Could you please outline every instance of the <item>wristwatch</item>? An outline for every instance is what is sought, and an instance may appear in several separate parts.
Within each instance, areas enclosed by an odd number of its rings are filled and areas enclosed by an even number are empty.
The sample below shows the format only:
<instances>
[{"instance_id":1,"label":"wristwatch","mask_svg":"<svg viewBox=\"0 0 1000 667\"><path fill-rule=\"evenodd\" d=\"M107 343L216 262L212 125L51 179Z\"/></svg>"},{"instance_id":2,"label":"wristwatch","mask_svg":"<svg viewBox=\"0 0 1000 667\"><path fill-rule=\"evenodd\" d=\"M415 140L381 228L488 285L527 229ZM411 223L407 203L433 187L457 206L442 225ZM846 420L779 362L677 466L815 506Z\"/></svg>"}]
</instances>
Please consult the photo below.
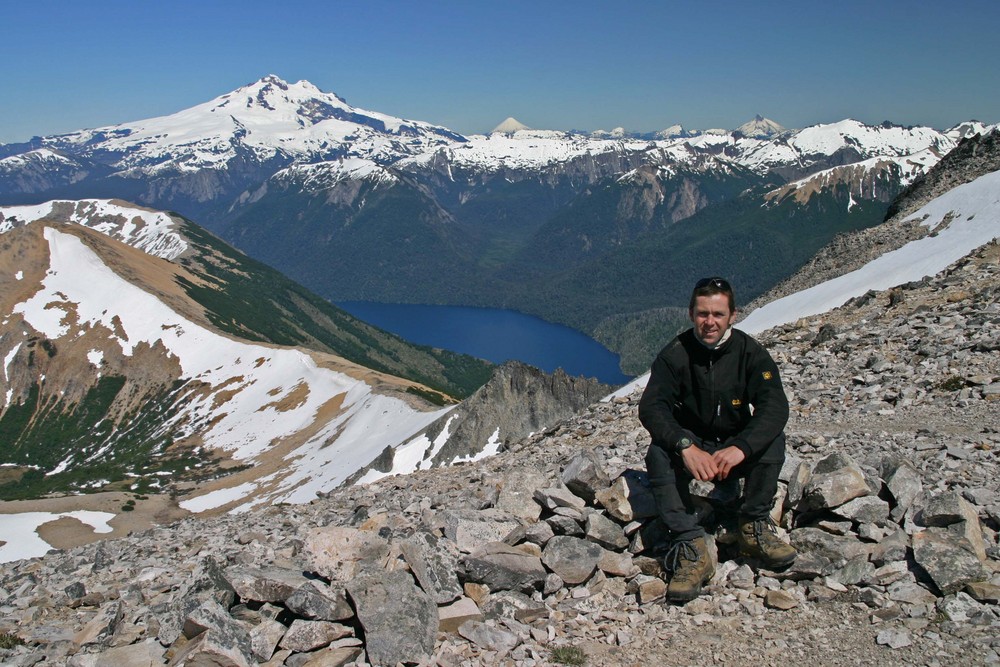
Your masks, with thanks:
<instances>
[{"instance_id":1,"label":"wristwatch","mask_svg":"<svg viewBox=\"0 0 1000 667\"><path fill-rule=\"evenodd\" d=\"M678 453L682 453L681 452L694 444L692 440L685 436L678 440L674 450Z\"/></svg>"}]
</instances>

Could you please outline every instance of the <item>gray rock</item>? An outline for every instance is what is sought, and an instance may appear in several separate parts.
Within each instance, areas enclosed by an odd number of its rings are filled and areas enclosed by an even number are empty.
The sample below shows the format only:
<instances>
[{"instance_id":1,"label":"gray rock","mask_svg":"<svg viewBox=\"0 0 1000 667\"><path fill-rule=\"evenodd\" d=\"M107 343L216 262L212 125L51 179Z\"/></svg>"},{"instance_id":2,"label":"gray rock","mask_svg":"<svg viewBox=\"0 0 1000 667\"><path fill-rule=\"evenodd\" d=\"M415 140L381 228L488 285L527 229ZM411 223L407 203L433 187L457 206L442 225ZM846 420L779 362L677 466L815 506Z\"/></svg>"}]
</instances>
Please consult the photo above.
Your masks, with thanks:
<instances>
[{"instance_id":1,"label":"gray rock","mask_svg":"<svg viewBox=\"0 0 1000 667\"><path fill-rule=\"evenodd\" d=\"M549 487L551 488L536 489L533 497L542 507L551 511L561 507L566 507L581 510L587 505L584 499L576 495L567 488L557 487Z\"/></svg>"},{"instance_id":2,"label":"gray rock","mask_svg":"<svg viewBox=\"0 0 1000 667\"><path fill-rule=\"evenodd\" d=\"M276 620L268 619L251 628L249 633L252 653L258 662L265 662L271 659L279 643L287 630L286 626Z\"/></svg>"},{"instance_id":3,"label":"gray rock","mask_svg":"<svg viewBox=\"0 0 1000 667\"><path fill-rule=\"evenodd\" d=\"M351 627L327 621L316 621L300 619L295 619L288 628L278 646L297 652L308 652L328 645L335 640L352 635Z\"/></svg>"},{"instance_id":4,"label":"gray rock","mask_svg":"<svg viewBox=\"0 0 1000 667\"><path fill-rule=\"evenodd\" d=\"M921 507L917 519L917 523L924 526L945 527L964 521L978 520L976 509L956 491L946 491L941 493L928 494L921 503Z\"/></svg>"},{"instance_id":5,"label":"gray rock","mask_svg":"<svg viewBox=\"0 0 1000 667\"><path fill-rule=\"evenodd\" d=\"M897 602L913 605L927 604L932 603L936 600L936 596L925 587L913 581L900 581L890 585L887 590L887 595L890 600Z\"/></svg>"},{"instance_id":6,"label":"gray rock","mask_svg":"<svg viewBox=\"0 0 1000 667\"><path fill-rule=\"evenodd\" d=\"M545 521L551 528L554 535L584 536L584 529L580 524L578 519L560 514L548 518Z\"/></svg>"},{"instance_id":7,"label":"gray rock","mask_svg":"<svg viewBox=\"0 0 1000 667\"><path fill-rule=\"evenodd\" d=\"M861 556L849 560L847 564L835 571L830 576L837 581L845 585L856 585L861 584L868 585L876 582L876 569L873 563L869 562L866 556Z\"/></svg>"},{"instance_id":8,"label":"gray rock","mask_svg":"<svg viewBox=\"0 0 1000 667\"><path fill-rule=\"evenodd\" d=\"M331 587L319 581L310 580L304 583L285 600L285 606L294 613L307 619L333 621L345 620L353 617L354 612L347 600L343 587Z\"/></svg>"},{"instance_id":9,"label":"gray rock","mask_svg":"<svg viewBox=\"0 0 1000 667\"><path fill-rule=\"evenodd\" d=\"M946 527L957 535L967 540L980 560L985 563L987 559L982 531L977 512L974 506L958 493L954 491L948 491L943 493L930 495L923 500L916 521L923 526Z\"/></svg>"},{"instance_id":10,"label":"gray rock","mask_svg":"<svg viewBox=\"0 0 1000 667\"><path fill-rule=\"evenodd\" d=\"M892 562L905 560L910 544L910 537L901 529L894 527L891 532L886 535L878 542L871 546L870 560L877 566L881 566Z\"/></svg>"},{"instance_id":11,"label":"gray rock","mask_svg":"<svg viewBox=\"0 0 1000 667\"><path fill-rule=\"evenodd\" d=\"M891 515L894 520L900 520L923 490L922 481L919 473L909 461L904 461L893 470L885 476L886 485L896 502Z\"/></svg>"},{"instance_id":12,"label":"gray rock","mask_svg":"<svg viewBox=\"0 0 1000 667\"><path fill-rule=\"evenodd\" d=\"M73 640L74 644L78 646L84 646L92 644L102 645L107 643L116 632L124 616L124 605L119 599L103 605L97 613L76 635Z\"/></svg>"},{"instance_id":13,"label":"gray rock","mask_svg":"<svg viewBox=\"0 0 1000 667\"><path fill-rule=\"evenodd\" d=\"M80 653L72 656L66 664L70 667L151 667L164 665L164 649L155 639L149 639L135 644L110 648L99 653ZM19 665L33 665L34 661L21 663L4 661L4 664ZM38 656L38 661L42 661L42 656Z\"/></svg>"},{"instance_id":14,"label":"gray rock","mask_svg":"<svg viewBox=\"0 0 1000 667\"><path fill-rule=\"evenodd\" d=\"M901 628L887 628L880 631L876 638L876 643L880 645L886 645L893 649L903 648L912 644L911 634L908 630Z\"/></svg>"},{"instance_id":15,"label":"gray rock","mask_svg":"<svg viewBox=\"0 0 1000 667\"><path fill-rule=\"evenodd\" d=\"M500 510L490 509L478 511L450 510L443 511L445 522L444 532L446 537L454 542L461 553L470 553L484 544L503 540L510 533L521 525L518 520L508 513Z\"/></svg>"},{"instance_id":16,"label":"gray rock","mask_svg":"<svg viewBox=\"0 0 1000 667\"><path fill-rule=\"evenodd\" d=\"M305 540L305 552L314 571L333 581L347 582L359 575L366 569L383 569L390 550L389 542L374 532L359 530L353 527L331 525L310 530Z\"/></svg>"},{"instance_id":17,"label":"gray rock","mask_svg":"<svg viewBox=\"0 0 1000 667\"><path fill-rule=\"evenodd\" d=\"M609 487L596 493L595 499L611 516L620 521L627 523L637 519L657 516L657 511L645 471L628 470L619 477L615 479Z\"/></svg>"},{"instance_id":18,"label":"gray rock","mask_svg":"<svg viewBox=\"0 0 1000 667\"><path fill-rule=\"evenodd\" d=\"M174 658L174 664L215 664L246 665L255 664L249 632L224 609L216 602L208 600L194 610L185 618L183 628L184 636L192 640L183 648L184 662L179 662Z\"/></svg>"},{"instance_id":19,"label":"gray rock","mask_svg":"<svg viewBox=\"0 0 1000 667\"><path fill-rule=\"evenodd\" d=\"M484 650L505 653L510 651L520 643L518 637L512 633L493 627L481 622L469 620L462 624L458 630L459 634Z\"/></svg>"},{"instance_id":20,"label":"gray rock","mask_svg":"<svg viewBox=\"0 0 1000 667\"><path fill-rule=\"evenodd\" d=\"M989 607L980 603L964 592L958 592L937 601L937 610L949 620L958 623L967 623L990 624L996 621L997 617Z\"/></svg>"},{"instance_id":21,"label":"gray rock","mask_svg":"<svg viewBox=\"0 0 1000 667\"><path fill-rule=\"evenodd\" d=\"M544 546L555 534L554 530L548 522L542 521L525 528L523 535L524 539L539 546Z\"/></svg>"},{"instance_id":22,"label":"gray rock","mask_svg":"<svg viewBox=\"0 0 1000 667\"><path fill-rule=\"evenodd\" d=\"M628 552L621 552L604 549L599 560L597 565L600 570L610 576L626 577L632 575L637 570L632 555Z\"/></svg>"},{"instance_id":23,"label":"gray rock","mask_svg":"<svg viewBox=\"0 0 1000 667\"><path fill-rule=\"evenodd\" d=\"M858 523L883 523L889 518L890 510L889 504L875 496L862 496L837 507L834 511L837 515L844 517Z\"/></svg>"},{"instance_id":24,"label":"gray rock","mask_svg":"<svg viewBox=\"0 0 1000 667\"><path fill-rule=\"evenodd\" d=\"M500 489L495 507L513 516L532 522L537 521L542 511L542 507L533 498L534 491L548 485L548 480L545 475L533 469L519 468L511 471L503 477L503 483Z\"/></svg>"},{"instance_id":25,"label":"gray rock","mask_svg":"<svg viewBox=\"0 0 1000 667\"><path fill-rule=\"evenodd\" d=\"M439 621L439 632L455 633L460 625L468 620L482 621L484 617L482 612L472 599L464 596L449 604L443 605L438 607Z\"/></svg>"},{"instance_id":26,"label":"gray rock","mask_svg":"<svg viewBox=\"0 0 1000 667\"><path fill-rule=\"evenodd\" d=\"M863 471L847 454L835 453L820 460L814 468L811 476L803 491L803 496L800 505L803 510L833 509L851 500L871 493Z\"/></svg>"},{"instance_id":27,"label":"gray rock","mask_svg":"<svg viewBox=\"0 0 1000 667\"><path fill-rule=\"evenodd\" d=\"M807 527L791 531L789 536L791 544L800 552L810 552L827 559L833 563L846 561L861 557L867 558L869 553L869 546L852 536L844 536L834 535L820 529Z\"/></svg>"},{"instance_id":28,"label":"gray rock","mask_svg":"<svg viewBox=\"0 0 1000 667\"><path fill-rule=\"evenodd\" d=\"M628 547L629 541L620 525L599 512L591 512L586 516L585 531L586 539L608 549L622 550Z\"/></svg>"},{"instance_id":29,"label":"gray rock","mask_svg":"<svg viewBox=\"0 0 1000 667\"><path fill-rule=\"evenodd\" d=\"M593 502L597 492L607 488L610 482L609 477L603 466L603 462L592 449L586 449L578 452L571 458L562 472L561 479L571 492L589 502Z\"/></svg>"},{"instance_id":30,"label":"gray rock","mask_svg":"<svg viewBox=\"0 0 1000 667\"><path fill-rule=\"evenodd\" d=\"M785 507L790 508L795 507L801 502L804 491L811 477L811 469L807 463L803 461L798 461L794 468L789 474L787 478L787 486L785 502Z\"/></svg>"},{"instance_id":31,"label":"gray rock","mask_svg":"<svg viewBox=\"0 0 1000 667\"><path fill-rule=\"evenodd\" d=\"M458 548L453 541L438 538L427 532L419 532L400 543L399 547L422 589L430 595L437 604L447 604L462 595L463 591L456 574L458 568L459 556Z\"/></svg>"},{"instance_id":32,"label":"gray rock","mask_svg":"<svg viewBox=\"0 0 1000 667\"><path fill-rule=\"evenodd\" d=\"M254 568L239 566L226 569L225 576L232 588L242 600L251 600L261 602L283 602L299 588L310 581L301 572L276 568Z\"/></svg>"},{"instance_id":33,"label":"gray rock","mask_svg":"<svg viewBox=\"0 0 1000 667\"><path fill-rule=\"evenodd\" d=\"M914 535L911 540L915 560L931 578L940 591L945 595L956 592L969 583L987 580L988 574L967 540L956 535L947 529L932 527Z\"/></svg>"},{"instance_id":34,"label":"gray rock","mask_svg":"<svg viewBox=\"0 0 1000 667\"><path fill-rule=\"evenodd\" d=\"M391 571L377 575L365 575L347 584L347 590L357 609L357 617L363 629L368 660L374 665L394 665L399 662L413 662L430 659L434 649L434 643L439 622L437 608L432 598L417 587L413 579L407 572Z\"/></svg>"},{"instance_id":35,"label":"gray rock","mask_svg":"<svg viewBox=\"0 0 1000 667\"><path fill-rule=\"evenodd\" d=\"M540 559L515 548L502 543L495 542L484 545L476 551L462 558L461 562L467 581L485 584L492 590L530 590L540 587L545 578L546 571Z\"/></svg>"},{"instance_id":36,"label":"gray rock","mask_svg":"<svg viewBox=\"0 0 1000 667\"><path fill-rule=\"evenodd\" d=\"M582 583L588 579L594 573L603 552L602 548L598 545L586 540L567 536L556 536L546 544L542 557L542 563L563 579L567 584L574 585Z\"/></svg>"}]
</instances>

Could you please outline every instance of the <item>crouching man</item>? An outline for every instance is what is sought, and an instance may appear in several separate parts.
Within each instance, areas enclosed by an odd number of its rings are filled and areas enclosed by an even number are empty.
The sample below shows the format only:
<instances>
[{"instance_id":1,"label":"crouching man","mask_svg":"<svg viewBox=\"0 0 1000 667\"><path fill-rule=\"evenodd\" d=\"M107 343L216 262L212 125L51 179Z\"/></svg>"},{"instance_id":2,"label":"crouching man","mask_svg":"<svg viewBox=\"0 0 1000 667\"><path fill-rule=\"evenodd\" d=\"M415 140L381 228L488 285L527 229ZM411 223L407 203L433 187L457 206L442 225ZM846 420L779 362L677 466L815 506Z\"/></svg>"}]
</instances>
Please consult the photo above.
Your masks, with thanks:
<instances>
[{"instance_id":1,"label":"crouching man","mask_svg":"<svg viewBox=\"0 0 1000 667\"><path fill-rule=\"evenodd\" d=\"M668 586L668 599L681 603L695 598L714 574L714 563L707 547L704 529L699 525L688 489L689 480L718 481L741 477L745 479L743 501L739 511L737 543L741 553L775 569L792 564L798 552L777 536L770 515L785 451L784 427L788 418L788 405L774 360L757 341L732 326L736 317L735 298L730 284L720 277L699 280L692 293L688 311L694 327L681 333L658 354L639 405L639 417L652 439L645 461L658 512L669 533L671 544L664 566L673 573Z\"/></svg>"}]
</instances>

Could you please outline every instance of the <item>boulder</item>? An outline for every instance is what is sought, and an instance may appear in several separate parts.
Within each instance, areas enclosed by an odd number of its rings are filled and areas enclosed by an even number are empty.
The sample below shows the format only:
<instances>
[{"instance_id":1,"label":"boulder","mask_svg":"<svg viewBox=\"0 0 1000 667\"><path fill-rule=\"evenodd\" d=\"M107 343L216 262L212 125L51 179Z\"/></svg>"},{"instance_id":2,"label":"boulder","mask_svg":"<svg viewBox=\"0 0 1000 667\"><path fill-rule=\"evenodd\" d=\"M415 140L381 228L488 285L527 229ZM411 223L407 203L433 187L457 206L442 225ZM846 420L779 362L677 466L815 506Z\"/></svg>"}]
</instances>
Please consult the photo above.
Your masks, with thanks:
<instances>
[{"instance_id":1,"label":"boulder","mask_svg":"<svg viewBox=\"0 0 1000 667\"><path fill-rule=\"evenodd\" d=\"M608 487L610 479L604 468L601 460L593 449L586 449L578 452L571 458L562 472L561 479L571 492L589 502L594 502L596 493Z\"/></svg>"},{"instance_id":2,"label":"boulder","mask_svg":"<svg viewBox=\"0 0 1000 667\"><path fill-rule=\"evenodd\" d=\"M354 612L347 600L343 587L331 587L319 581L311 580L304 583L285 600L285 606L294 613L307 619L314 620L338 621L353 618Z\"/></svg>"},{"instance_id":3,"label":"boulder","mask_svg":"<svg viewBox=\"0 0 1000 667\"><path fill-rule=\"evenodd\" d=\"M556 536L547 543L543 552L542 559L544 565L561 577L564 582L571 585L583 583L594 573L601 558L603 550L599 545L583 539L567 536Z\"/></svg>"},{"instance_id":4,"label":"boulder","mask_svg":"<svg viewBox=\"0 0 1000 667\"><path fill-rule=\"evenodd\" d=\"M846 454L834 453L820 460L816 465L808 482L803 489L803 497L798 506L803 510L819 510L836 508L851 500L871 493L863 470Z\"/></svg>"},{"instance_id":5,"label":"boulder","mask_svg":"<svg viewBox=\"0 0 1000 667\"><path fill-rule=\"evenodd\" d=\"M430 660L439 623L437 607L432 598L417 587L411 575L401 571L366 574L347 584L347 591L357 610L357 617L363 629L368 661L374 665L395 665L400 662L414 662Z\"/></svg>"},{"instance_id":6,"label":"boulder","mask_svg":"<svg viewBox=\"0 0 1000 667\"><path fill-rule=\"evenodd\" d=\"M305 552L314 570L331 581L347 582L360 575L364 569L369 568L376 570L384 569L390 550L389 542L374 532L359 530L352 527L331 525L313 529L308 533L305 543Z\"/></svg>"},{"instance_id":7,"label":"boulder","mask_svg":"<svg viewBox=\"0 0 1000 667\"><path fill-rule=\"evenodd\" d=\"M437 604L447 604L462 595L462 588L456 575L459 558L458 548L452 540L441 539L428 532L419 532L400 543L400 550L422 589L432 597Z\"/></svg>"},{"instance_id":8,"label":"boulder","mask_svg":"<svg viewBox=\"0 0 1000 667\"><path fill-rule=\"evenodd\" d=\"M528 554L521 550L499 542L492 542L461 559L461 565L464 571L466 581L485 584L492 590L530 590L540 587L545 579L546 571L539 557Z\"/></svg>"},{"instance_id":9,"label":"boulder","mask_svg":"<svg viewBox=\"0 0 1000 667\"><path fill-rule=\"evenodd\" d=\"M966 538L955 534L946 528L931 527L914 535L912 541L914 559L933 581L940 591L945 595L959 591L967 584L988 579L988 573Z\"/></svg>"},{"instance_id":10,"label":"boulder","mask_svg":"<svg viewBox=\"0 0 1000 667\"><path fill-rule=\"evenodd\" d=\"M641 518L653 517L657 515L655 503L649 486L647 474L643 471L629 470L614 480L610 486L595 494L595 500L614 518L626 523Z\"/></svg>"},{"instance_id":11,"label":"boulder","mask_svg":"<svg viewBox=\"0 0 1000 667\"><path fill-rule=\"evenodd\" d=\"M545 476L536 470L523 468L513 470L503 478L495 508L508 513L512 516L531 522L537 521L543 508L533 498L533 494L536 489L546 487L549 482Z\"/></svg>"}]
</instances>

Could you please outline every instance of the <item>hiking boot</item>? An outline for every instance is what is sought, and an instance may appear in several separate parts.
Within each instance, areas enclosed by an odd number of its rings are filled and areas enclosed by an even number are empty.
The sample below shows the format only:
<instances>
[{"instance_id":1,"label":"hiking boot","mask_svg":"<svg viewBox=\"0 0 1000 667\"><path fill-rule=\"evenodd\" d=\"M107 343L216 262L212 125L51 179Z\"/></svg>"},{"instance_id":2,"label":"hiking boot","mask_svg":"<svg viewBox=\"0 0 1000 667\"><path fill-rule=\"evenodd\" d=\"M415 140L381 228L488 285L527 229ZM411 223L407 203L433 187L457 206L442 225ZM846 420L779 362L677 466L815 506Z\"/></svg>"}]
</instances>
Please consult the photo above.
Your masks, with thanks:
<instances>
[{"instance_id":1,"label":"hiking boot","mask_svg":"<svg viewBox=\"0 0 1000 667\"><path fill-rule=\"evenodd\" d=\"M763 519L752 519L740 518L737 534L737 544L741 555L759 560L767 567L771 569L778 569L790 565L795 559L797 555L796 549L779 538L772 520L768 517Z\"/></svg>"},{"instance_id":2,"label":"hiking boot","mask_svg":"<svg viewBox=\"0 0 1000 667\"><path fill-rule=\"evenodd\" d=\"M671 602L686 602L698 597L703 586L714 576L715 567L704 536L690 540L674 543L664 560L664 567L672 573L668 586L667 596Z\"/></svg>"}]
</instances>

